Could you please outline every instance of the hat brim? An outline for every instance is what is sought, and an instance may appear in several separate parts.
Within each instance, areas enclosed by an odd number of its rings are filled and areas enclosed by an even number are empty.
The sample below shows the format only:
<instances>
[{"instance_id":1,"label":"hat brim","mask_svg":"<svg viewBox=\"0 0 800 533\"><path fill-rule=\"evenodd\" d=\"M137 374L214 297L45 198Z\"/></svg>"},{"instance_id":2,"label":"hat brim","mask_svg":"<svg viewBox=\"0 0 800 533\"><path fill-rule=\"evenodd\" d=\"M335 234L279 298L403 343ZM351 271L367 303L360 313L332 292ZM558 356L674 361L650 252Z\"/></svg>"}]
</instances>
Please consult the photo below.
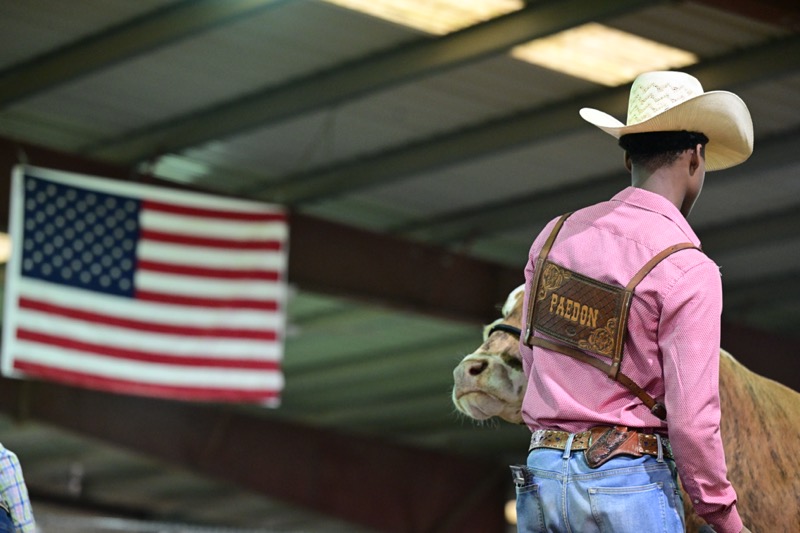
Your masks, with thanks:
<instances>
[{"instance_id":1,"label":"hat brim","mask_svg":"<svg viewBox=\"0 0 800 533\"><path fill-rule=\"evenodd\" d=\"M709 138L705 151L706 170L711 171L724 169L743 163L753 152L753 124L748 110L744 102L735 94L725 91L710 91L687 100L649 119L638 123L626 125L605 112L590 108L582 108L579 113L583 119L616 138L626 134L663 131L688 131L701 132Z\"/></svg>"}]
</instances>

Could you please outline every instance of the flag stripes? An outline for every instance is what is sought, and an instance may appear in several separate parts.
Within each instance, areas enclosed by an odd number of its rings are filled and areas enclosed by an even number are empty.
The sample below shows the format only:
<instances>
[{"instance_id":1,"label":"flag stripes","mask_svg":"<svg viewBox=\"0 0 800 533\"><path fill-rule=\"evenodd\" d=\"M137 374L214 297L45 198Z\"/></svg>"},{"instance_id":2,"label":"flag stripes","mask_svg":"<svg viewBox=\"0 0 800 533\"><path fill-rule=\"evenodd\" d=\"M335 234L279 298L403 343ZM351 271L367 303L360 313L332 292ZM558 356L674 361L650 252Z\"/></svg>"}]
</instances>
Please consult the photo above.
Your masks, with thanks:
<instances>
[{"instance_id":1,"label":"flag stripes","mask_svg":"<svg viewBox=\"0 0 800 533\"><path fill-rule=\"evenodd\" d=\"M277 405L283 384L280 364L285 323L287 216L280 207L28 167L14 169L10 226L15 249L8 266L1 368L6 376L49 379L116 392L206 401L239 401Z\"/></svg>"}]
</instances>

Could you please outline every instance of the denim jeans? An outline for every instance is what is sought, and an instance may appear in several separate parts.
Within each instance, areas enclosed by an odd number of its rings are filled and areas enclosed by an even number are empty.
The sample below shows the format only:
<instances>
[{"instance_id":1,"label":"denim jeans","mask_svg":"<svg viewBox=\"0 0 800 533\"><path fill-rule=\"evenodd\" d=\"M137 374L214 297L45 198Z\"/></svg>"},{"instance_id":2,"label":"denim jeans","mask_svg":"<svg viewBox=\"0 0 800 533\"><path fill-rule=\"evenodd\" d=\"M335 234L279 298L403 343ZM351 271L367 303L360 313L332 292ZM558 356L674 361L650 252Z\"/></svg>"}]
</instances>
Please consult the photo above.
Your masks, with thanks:
<instances>
[{"instance_id":1,"label":"denim jeans","mask_svg":"<svg viewBox=\"0 0 800 533\"><path fill-rule=\"evenodd\" d=\"M14 529L13 521L5 503L0 503L0 533L13 533Z\"/></svg>"},{"instance_id":2,"label":"denim jeans","mask_svg":"<svg viewBox=\"0 0 800 533\"><path fill-rule=\"evenodd\" d=\"M589 533L597 532L606 533L669 533L685 531L684 511L674 462L646 455L638 458L623 456L613 458L597 468L589 468L582 451L573 452L549 449L537 449L530 452L526 465L511 466L517 493L517 527L519 533L562 532Z\"/></svg>"}]
</instances>

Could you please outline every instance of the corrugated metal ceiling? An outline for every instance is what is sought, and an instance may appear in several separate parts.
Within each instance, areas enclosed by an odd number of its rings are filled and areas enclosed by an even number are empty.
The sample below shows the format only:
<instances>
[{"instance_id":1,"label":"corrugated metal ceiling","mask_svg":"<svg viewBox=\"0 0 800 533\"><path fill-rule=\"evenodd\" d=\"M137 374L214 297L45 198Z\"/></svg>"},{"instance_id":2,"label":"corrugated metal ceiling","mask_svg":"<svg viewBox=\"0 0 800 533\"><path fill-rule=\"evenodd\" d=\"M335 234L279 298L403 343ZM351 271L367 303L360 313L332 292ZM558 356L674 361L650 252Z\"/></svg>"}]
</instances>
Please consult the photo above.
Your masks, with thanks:
<instances>
[{"instance_id":1,"label":"corrugated metal ceiling","mask_svg":"<svg viewBox=\"0 0 800 533\"><path fill-rule=\"evenodd\" d=\"M454 36L437 38L318 1L78 1L32 0L0 3L0 136L147 172L210 191L289 203L294 212L402 240L410 254L430 245L519 270L519 281L531 239L547 220L564 210L605 198L627 183L613 142L578 119L579 106L599 107L623 118L627 87L606 88L512 59L506 52L512 39L548 34L592 19L697 53L702 63L690 68L708 89L733 89L749 104L756 128L756 153L746 165L711 176L692 218L709 253L722 267L726 288L726 324L770 335L777 344L795 336L800 319L800 242L795 234L799 220L800 50L798 7L743 0L728 2L530 2L524 11ZM291 302L284 403L279 410L254 414L267 422L290 421L349 435L488 460L501 467L524 450L525 430L504 425L479 427L455 415L449 399L452 367L480 342L480 320L471 315L452 320L395 308L386 294L350 294L334 284L312 290L298 282ZM291 531L355 531L363 527L283 502L280 494L259 495L209 481L171 466L29 420L22 411L0 422L0 441L20 453L33 491L81 509L142 511L147 518ZM336 243L358 259L352 270L382 280L389 274L375 271L376 258L357 241ZM770 377L797 382L797 366L777 353L770 364L750 355L761 372L788 364L791 370ZM69 472L78 467L85 485L80 498L69 496ZM441 272L412 272L423 288ZM359 475L386 475L376 465L362 464ZM458 278L448 280L461 291L478 292ZM768 298L758 294L759 287L780 287ZM14 92L19 83L29 84L22 95ZM324 272L326 257L314 267Z\"/></svg>"}]
</instances>

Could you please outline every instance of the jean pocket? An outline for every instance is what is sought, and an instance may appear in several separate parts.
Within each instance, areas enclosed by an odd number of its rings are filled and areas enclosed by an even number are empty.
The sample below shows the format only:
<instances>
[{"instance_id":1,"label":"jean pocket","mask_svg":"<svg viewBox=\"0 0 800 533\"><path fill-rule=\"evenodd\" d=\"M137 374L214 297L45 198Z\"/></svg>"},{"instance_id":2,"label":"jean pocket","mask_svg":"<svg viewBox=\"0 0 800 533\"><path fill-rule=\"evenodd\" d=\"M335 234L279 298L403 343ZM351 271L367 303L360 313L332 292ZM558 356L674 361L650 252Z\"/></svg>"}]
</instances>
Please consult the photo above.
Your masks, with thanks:
<instances>
[{"instance_id":1,"label":"jean pocket","mask_svg":"<svg viewBox=\"0 0 800 533\"><path fill-rule=\"evenodd\" d=\"M4 510L0 509L0 533L13 533L14 529L13 522L11 518Z\"/></svg>"},{"instance_id":2,"label":"jean pocket","mask_svg":"<svg viewBox=\"0 0 800 533\"><path fill-rule=\"evenodd\" d=\"M606 533L638 533L644 531L655 533L673 531L675 519L681 520L669 506L663 483L659 482L641 486L593 488L589 489L589 496L592 514L600 531Z\"/></svg>"},{"instance_id":3,"label":"jean pocket","mask_svg":"<svg viewBox=\"0 0 800 533\"><path fill-rule=\"evenodd\" d=\"M539 486L535 481L533 476L526 466L520 465L513 465L511 468L516 491L517 533L545 533L546 529L543 509L539 492Z\"/></svg>"}]
</instances>

